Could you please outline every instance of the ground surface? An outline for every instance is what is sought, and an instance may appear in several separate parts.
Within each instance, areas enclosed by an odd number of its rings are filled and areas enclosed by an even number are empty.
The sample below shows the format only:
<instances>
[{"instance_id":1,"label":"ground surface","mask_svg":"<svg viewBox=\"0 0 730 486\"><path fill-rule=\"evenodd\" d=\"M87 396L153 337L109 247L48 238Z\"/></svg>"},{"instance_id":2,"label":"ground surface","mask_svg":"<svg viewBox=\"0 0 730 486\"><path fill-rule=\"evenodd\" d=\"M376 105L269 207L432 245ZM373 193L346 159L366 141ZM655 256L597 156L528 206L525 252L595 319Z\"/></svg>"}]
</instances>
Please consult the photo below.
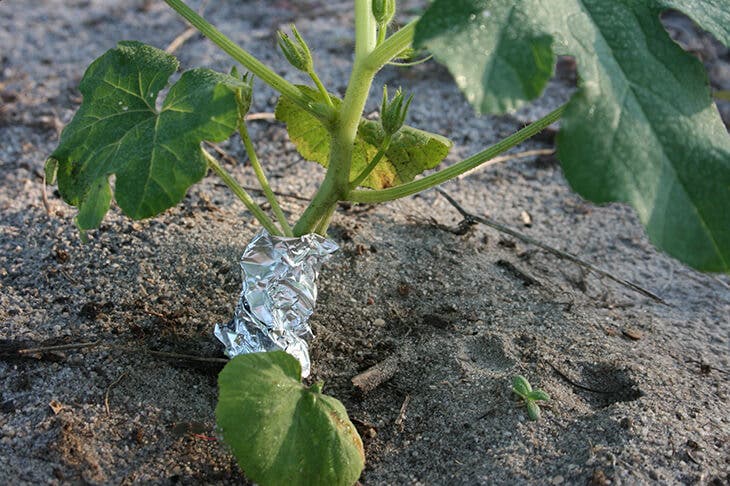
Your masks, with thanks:
<instances>
[{"instance_id":1,"label":"ground surface","mask_svg":"<svg viewBox=\"0 0 730 486\"><path fill-rule=\"evenodd\" d=\"M341 208L330 234L343 248L323 271L313 346L314 378L326 381L326 391L343 401L364 437L368 461L362 484L626 484L649 483L727 484L730 479L730 418L728 414L730 289L728 281L694 272L651 249L633 212L624 206L595 207L571 193L552 158L531 158L495 166L445 186L468 210L493 217L547 243L565 249L661 295L666 306L481 226L461 237L431 224L456 225L461 219L442 197L433 192L377 208ZM217 366L150 356L143 349L219 357L211 325L230 319L240 285L236 259L258 226L212 175L193 188L180 206L151 221L131 222L114 210L88 244L82 245L72 223L73 212L49 189L49 214L41 199L43 161L80 102L77 84L87 64L121 39L137 39L164 48L186 28L160 1L40 1L0 3L0 273L0 482L12 484L77 483L239 483L245 480L226 448L213 437ZM290 75L274 45L274 30L293 20L313 42L322 79L333 91L344 92L351 48L349 2L210 2L205 14L236 40ZM476 151L558 104L572 90L568 68L534 109L509 117L475 119L443 69L428 63L409 71L388 69L377 79L417 93L409 123L449 136L457 143L449 162ZM309 196L323 171L299 159L279 124L256 122L251 129L277 189ZM728 53L697 34L683 18L670 18L674 34L705 59L717 88L728 89ZM510 378L519 372L554 397L539 423L530 423L510 392ZM226 70L229 62L206 41L194 36L177 52L184 67L203 65ZM400 362L395 377L366 394L356 392L350 378L395 355ZM13 347L97 341L102 347L46 353L27 359L10 359ZM275 99L271 91L258 89L254 110L270 113ZM254 184L249 167L230 168L245 184ZM286 210L296 213L304 209L300 201L285 198ZM222 148L240 158L241 143L233 141ZM521 212L532 215L532 227L522 226ZM525 148L551 148L544 138Z\"/></svg>"}]
</instances>

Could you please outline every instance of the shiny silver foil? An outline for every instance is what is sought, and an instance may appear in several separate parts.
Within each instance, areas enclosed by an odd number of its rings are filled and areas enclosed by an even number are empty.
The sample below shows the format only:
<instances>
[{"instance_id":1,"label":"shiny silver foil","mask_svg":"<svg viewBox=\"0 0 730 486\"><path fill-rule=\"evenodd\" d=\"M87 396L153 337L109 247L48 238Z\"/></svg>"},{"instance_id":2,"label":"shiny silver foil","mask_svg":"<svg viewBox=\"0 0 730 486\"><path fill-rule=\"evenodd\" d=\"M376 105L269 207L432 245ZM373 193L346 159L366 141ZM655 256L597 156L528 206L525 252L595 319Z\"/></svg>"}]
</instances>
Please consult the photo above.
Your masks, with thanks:
<instances>
[{"instance_id":1,"label":"shiny silver foil","mask_svg":"<svg viewBox=\"0 0 730 486\"><path fill-rule=\"evenodd\" d=\"M273 236L263 229L252 240L246 248L241 258L240 265L242 271L243 287L232 321L224 325L216 324L214 334L225 345L225 354L231 358L244 353L283 350L297 358L301 364L303 378L310 374L310 363L307 338L314 337L307 322L313 311L317 297L316 282L321 266L338 247L336 243L316 234L310 234L297 238Z\"/></svg>"}]
</instances>

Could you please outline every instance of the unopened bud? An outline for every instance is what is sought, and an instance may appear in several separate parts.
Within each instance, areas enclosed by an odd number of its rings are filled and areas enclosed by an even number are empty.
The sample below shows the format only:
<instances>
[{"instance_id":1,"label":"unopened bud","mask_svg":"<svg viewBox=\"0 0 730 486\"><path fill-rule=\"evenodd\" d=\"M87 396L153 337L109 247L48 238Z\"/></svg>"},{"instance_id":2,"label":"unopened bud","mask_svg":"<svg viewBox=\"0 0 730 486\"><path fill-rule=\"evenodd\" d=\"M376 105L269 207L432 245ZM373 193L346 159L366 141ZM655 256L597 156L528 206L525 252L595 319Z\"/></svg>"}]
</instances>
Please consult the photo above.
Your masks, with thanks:
<instances>
[{"instance_id":1,"label":"unopened bud","mask_svg":"<svg viewBox=\"0 0 730 486\"><path fill-rule=\"evenodd\" d=\"M254 76L248 72L241 76L236 66L233 66L230 71L230 75L238 80L242 81L243 85L236 90L235 95L238 107L239 113L242 116L249 112L252 101Z\"/></svg>"},{"instance_id":2,"label":"unopened bud","mask_svg":"<svg viewBox=\"0 0 730 486\"><path fill-rule=\"evenodd\" d=\"M396 9L396 0L372 0L372 12L376 20L379 25L388 25L392 20L395 15Z\"/></svg>"},{"instance_id":3,"label":"unopened bud","mask_svg":"<svg viewBox=\"0 0 730 486\"><path fill-rule=\"evenodd\" d=\"M400 130L405 120L413 95L410 96L406 99L400 88L396 92L392 100L388 99L387 85L383 88L383 98L381 106L381 123L386 135L391 136Z\"/></svg>"},{"instance_id":4,"label":"unopened bud","mask_svg":"<svg viewBox=\"0 0 730 486\"><path fill-rule=\"evenodd\" d=\"M293 67L299 70L307 73L313 71L313 61L310 49L293 24L292 23L291 28L295 40L292 40L287 34L282 31L278 31L278 43L284 55Z\"/></svg>"}]
</instances>

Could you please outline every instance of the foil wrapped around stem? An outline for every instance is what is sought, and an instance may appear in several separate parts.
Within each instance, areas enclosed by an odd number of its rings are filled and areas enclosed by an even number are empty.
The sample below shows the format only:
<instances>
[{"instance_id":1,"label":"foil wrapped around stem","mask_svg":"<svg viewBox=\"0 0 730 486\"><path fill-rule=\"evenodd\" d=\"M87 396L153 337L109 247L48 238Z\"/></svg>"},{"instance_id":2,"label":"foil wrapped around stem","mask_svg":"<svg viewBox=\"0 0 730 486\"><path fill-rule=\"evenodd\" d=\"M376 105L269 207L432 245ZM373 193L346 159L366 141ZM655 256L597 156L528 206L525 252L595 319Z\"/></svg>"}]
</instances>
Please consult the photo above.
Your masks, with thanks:
<instances>
[{"instance_id":1,"label":"foil wrapped around stem","mask_svg":"<svg viewBox=\"0 0 730 486\"><path fill-rule=\"evenodd\" d=\"M227 324L215 326L214 335L225 345L225 354L231 358L246 353L283 350L297 358L301 364L303 377L307 377L311 370L307 339L314 336L307 322L313 312L317 297L316 282L321 266L338 247L336 243L316 234L310 234L297 238L272 236L264 230L256 234L245 250L240 260L243 282L243 288L232 320Z\"/></svg>"}]
</instances>

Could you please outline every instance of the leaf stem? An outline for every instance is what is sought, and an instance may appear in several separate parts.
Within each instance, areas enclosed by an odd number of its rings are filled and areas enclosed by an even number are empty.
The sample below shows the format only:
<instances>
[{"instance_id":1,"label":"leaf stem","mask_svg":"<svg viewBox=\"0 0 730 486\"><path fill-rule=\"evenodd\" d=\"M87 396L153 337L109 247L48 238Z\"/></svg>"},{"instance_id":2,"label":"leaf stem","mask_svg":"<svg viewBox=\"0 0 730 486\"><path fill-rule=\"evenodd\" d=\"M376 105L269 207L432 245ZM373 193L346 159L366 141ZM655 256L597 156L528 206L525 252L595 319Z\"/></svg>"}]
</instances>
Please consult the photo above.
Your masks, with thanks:
<instances>
[{"instance_id":1,"label":"leaf stem","mask_svg":"<svg viewBox=\"0 0 730 486\"><path fill-rule=\"evenodd\" d=\"M349 193L349 180L353 150L360 120L376 71L367 66L366 61L376 44L376 23L372 14L371 0L355 0L355 20L356 34L355 59L344 100L339 110L331 133L332 137L328 162L328 169L322 184L309 205L293 229L294 235L299 236L309 233L319 226L322 232L330 222L322 218L334 211L333 207Z\"/></svg>"},{"instance_id":2,"label":"leaf stem","mask_svg":"<svg viewBox=\"0 0 730 486\"><path fill-rule=\"evenodd\" d=\"M201 148L201 150L208 163L208 165L223 181L231 190L243 203L254 216L269 233L276 236L282 236L281 232L263 210L226 170L222 168L216 159L205 150Z\"/></svg>"},{"instance_id":3,"label":"leaf stem","mask_svg":"<svg viewBox=\"0 0 730 486\"><path fill-rule=\"evenodd\" d=\"M294 85L279 75L266 65L235 43L193 10L188 7L182 0L165 0L166 3L191 24L235 60L244 66L263 81L276 90L294 101L298 106L322 120L330 120L334 115L334 110L326 106L317 104L307 97Z\"/></svg>"},{"instance_id":4,"label":"leaf stem","mask_svg":"<svg viewBox=\"0 0 730 486\"><path fill-rule=\"evenodd\" d=\"M326 101L330 108L335 109L334 104L327 90L321 81L321 80L313 69L307 73L313 81Z\"/></svg>"},{"instance_id":5,"label":"leaf stem","mask_svg":"<svg viewBox=\"0 0 730 486\"><path fill-rule=\"evenodd\" d=\"M368 68L377 71L412 45L416 25L419 19L415 19L407 24L382 42L368 55L365 63Z\"/></svg>"},{"instance_id":6,"label":"leaf stem","mask_svg":"<svg viewBox=\"0 0 730 486\"><path fill-rule=\"evenodd\" d=\"M269 183L263 168L258 158L246 125L243 117L240 117L238 123L239 133L241 137L253 169L267 199L270 204L276 218L283 230L284 236L293 236L292 230Z\"/></svg>"},{"instance_id":7,"label":"leaf stem","mask_svg":"<svg viewBox=\"0 0 730 486\"><path fill-rule=\"evenodd\" d=\"M376 154L368 165L350 184L350 191L356 189L370 174L375 168L381 160L385 154L389 147L391 142L391 137L386 136L381 146Z\"/></svg>"},{"instance_id":8,"label":"leaf stem","mask_svg":"<svg viewBox=\"0 0 730 486\"><path fill-rule=\"evenodd\" d=\"M370 203L378 203L393 200L412 195L441 184L488 161L498 155L532 137L559 119L567 106L563 105L539 120L527 126L510 136L482 151L460 162L438 172L414 181L388 189L378 190L354 190L349 193L346 199L353 202Z\"/></svg>"}]
</instances>

